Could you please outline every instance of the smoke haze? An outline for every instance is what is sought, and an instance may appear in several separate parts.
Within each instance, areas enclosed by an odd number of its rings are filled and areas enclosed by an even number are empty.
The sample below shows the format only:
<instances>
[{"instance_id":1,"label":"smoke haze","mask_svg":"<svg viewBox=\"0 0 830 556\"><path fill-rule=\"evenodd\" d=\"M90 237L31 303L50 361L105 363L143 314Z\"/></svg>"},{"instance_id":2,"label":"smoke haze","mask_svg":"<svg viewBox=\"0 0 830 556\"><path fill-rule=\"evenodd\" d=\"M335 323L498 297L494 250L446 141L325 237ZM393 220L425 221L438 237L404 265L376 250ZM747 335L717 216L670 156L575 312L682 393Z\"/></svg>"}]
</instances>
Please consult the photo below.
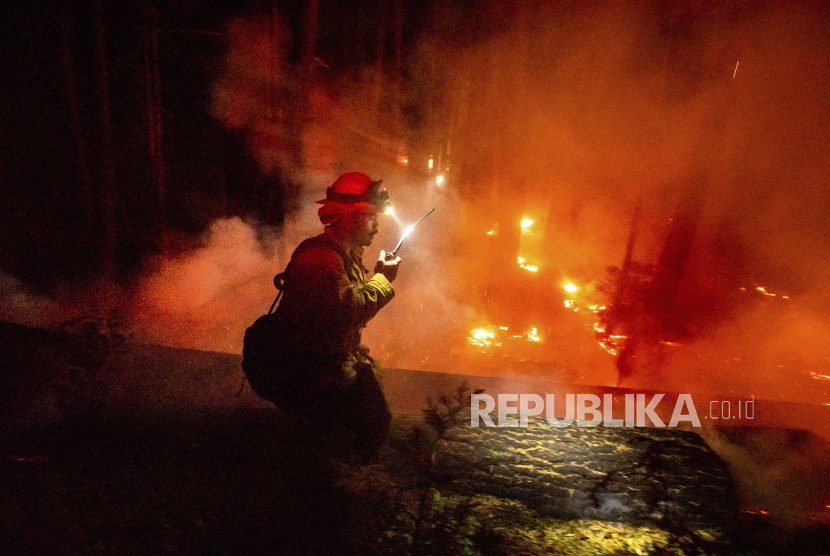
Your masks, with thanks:
<instances>
[{"instance_id":1,"label":"smoke haze","mask_svg":"<svg viewBox=\"0 0 830 556\"><path fill-rule=\"evenodd\" d=\"M691 251L671 303L673 314L683 323L681 347L643 355L630 383L678 390L737 388L746 394L827 403L829 30L827 9L811 4L482 4L472 8L438 5L409 63L401 110L389 110L395 77L364 68L330 72L319 59L310 78L289 59L292 36L278 15L238 17L227 24L227 52L212 92L211 112L229 130L243 136L264 174L283 176L295 208L279 230L263 226L246 217L217 220L198 242L198 248L145 261L143 274L123 290L95 286L111 306L129 307L129 321L138 339L183 347L240 352L242 333L275 295L271 277L282 270L298 241L319 232L313 203L341 171L360 170L386 179L400 220L386 222L372 249L392 248L402 227L435 206L438 209L404 245L398 297L367 329L365 340L389 366L483 374L528 373L609 385L615 383L615 360L597 344L588 305L608 305L598 286L607 279L606 266L621 264L633 216L640 209L633 259L645 265L656 265L677 215L694 215ZM78 287L67 288L72 304L25 298L11 277L6 282L5 313L25 322L42 322L109 306L98 293L77 295ZM507 328L503 349L478 349L469 331L486 326ZM566 280L579 286L574 312L563 305ZM393 162L400 147L408 143L412 161L408 171ZM518 269L516 253L538 267L537 274ZM532 235L520 235L519 221L533 219ZM434 170L423 167L427 157L437 159ZM448 181L439 186L434 180L440 170ZM520 340L536 333L542 342Z\"/></svg>"}]
</instances>

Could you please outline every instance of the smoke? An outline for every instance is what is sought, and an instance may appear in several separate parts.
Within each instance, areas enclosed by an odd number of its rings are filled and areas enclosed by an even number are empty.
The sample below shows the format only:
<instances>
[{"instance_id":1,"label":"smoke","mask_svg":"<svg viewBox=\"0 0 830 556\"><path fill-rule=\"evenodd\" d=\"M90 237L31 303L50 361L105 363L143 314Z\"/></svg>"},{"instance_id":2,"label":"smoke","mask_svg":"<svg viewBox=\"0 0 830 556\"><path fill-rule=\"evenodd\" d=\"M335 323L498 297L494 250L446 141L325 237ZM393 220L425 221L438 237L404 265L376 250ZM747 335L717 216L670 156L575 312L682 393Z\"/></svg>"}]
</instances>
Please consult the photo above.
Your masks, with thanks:
<instances>
[{"instance_id":1,"label":"smoke","mask_svg":"<svg viewBox=\"0 0 830 556\"><path fill-rule=\"evenodd\" d=\"M693 243L672 307L684 325L682 346L646 355L627 386L666 387L679 391L738 391L758 396L825 402L829 362L821 340L828 334L828 196L826 192L830 76L825 59L830 40L827 10L810 4L721 6L664 3L518 4L487 2L469 6L440 6L409 57L402 110L397 110L392 77L364 69L300 68L291 61L293 37L279 15L238 17L227 25L227 51L212 91L211 113L228 129L243 136L263 172L283 178L295 207L281 229L238 218L215 221L193 251L146 260L142 275L122 291L111 287L65 288L49 301L30 298L6 278L4 312L23 322L53 322L71 314L124 309L137 339L184 347L240 352L243 329L266 310L275 292L270 283L301 239L319 232L312 205L340 172L357 169L386 180L400 220L387 220L372 249L392 248L403 226L434 207L438 209L404 244L396 299L368 326L364 341L390 366L465 373L564 375L600 385L616 382L615 359L597 345L587 306L609 303L597 290L608 266L621 264L633 215L641 207L633 259L645 264L656 264L675 216L699 205ZM470 344L471 329L490 326L498 331L491 350ZM579 286L577 312L564 305L563 282ZM412 155L408 171L394 163L402 146ZM534 275L517 267L517 254L539 269ZM531 234L520 232L519 221L533 219ZM777 295L775 300L758 293L757 286ZM426 158L435 158L436 169L427 171ZM447 176L441 186L434 181L439 170ZM371 268L374 250L363 261Z\"/></svg>"},{"instance_id":2,"label":"smoke","mask_svg":"<svg viewBox=\"0 0 830 556\"><path fill-rule=\"evenodd\" d=\"M386 220L364 262L370 269L377 250L394 246L404 225L437 208L404 243L395 299L369 324L363 339L387 366L450 372L571 378L594 384L614 384L616 360L597 345L586 307L609 302L595 289L610 265L621 265L634 213L641 211L633 258L644 264L656 264L677 215L698 215L690 253L671 305L685 329L680 346L647 353L626 386L829 403L830 363L827 353L830 263L828 120L830 116L830 16L826 7L809 3L567 3L506 3L493 0L462 6L441 5L411 56L401 112L391 78L363 69L299 68L290 61L292 38L280 16L235 18L227 27L227 52L212 91L211 112L227 129L244 137L262 172L290 184L295 209L278 230L240 217L216 220L189 252L146 260L142 274L123 289L101 284L60 287L49 299L31 294L11 277L0 275L0 309L6 319L38 326L122 309L129 331L140 341L183 347L240 353L244 329L268 309L276 293L271 283L301 240L320 232L313 203L340 173L355 169L385 180L399 217ZM774 484L776 493L789 488L780 479L822 461L805 438L745 445L715 434L709 443L746 478L746 497L764 499L763 484ZM796 446L797 457L764 473L752 454L784 452ZM471 329L495 326L493 347L470 345ZM578 285L581 314L564 305L563 281ZM403 146L411 153L408 171L396 165L395 156ZM517 254L539 268L535 274L517 267ZM519 230L521 219L533 220L528 234ZM444 184L435 183L438 170L447 174ZM436 168L429 172L424 162L433 156ZM826 423L816 423L815 430L826 435ZM536 328L540 342L527 337Z\"/></svg>"},{"instance_id":3,"label":"smoke","mask_svg":"<svg viewBox=\"0 0 830 556\"><path fill-rule=\"evenodd\" d=\"M133 303L135 333L146 342L198 349L239 353L245 328L268 309L268 300L277 294L272 281L275 274L282 271L293 249L292 238L302 237L302 223L295 221L288 223L279 241L272 230L234 217L215 221L204 235L200 247L179 257L162 256L148 263L145 277L138 281Z\"/></svg>"},{"instance_id":4,"label":"smoke","mask_svg":"<svg viewBox=\"0 0 830 556\"><path fill-rule=\"evenodd\" d=\"M388 114L381 109L386 99L382 92L390 89L388 77L363 70L340 72L330 71L322 60L316 59L313 68L302 68L290 62L291 35L279 12L269 17L240 16L227 25L227 50L221 75L213 85L211 112L227 129L244 134L251 153L264 173L284 177L298 190L293 192L305 201L306 188L315 189L318 194L341 173L358 168L372 175L387 173L394 165L394 158L390 160L400 145L392 142L393 135L379 132L380 127L400 130L399 113Z\"/></svg>"},{"instance_id":5,"label":"smoke","mask_svg":"<svg viewBox=\"0 0 830 556\"><path fill-rule=\"evenodd\" d=\"M707 443L728 465L744 509L774 522L788 530L799 528L812 521L828 524L827 497L830 492L830 480L825 472L830 464L830 449L827 444L810 432L793 430L735 428L731 429L703 429L701 435Z\"/></svg>"},{"instance_id":6,"label":"smoke","mask_svg":"<svg viewBox=\"0 0 830 556\"><path fill-rule=\"evenodd\" d=\"M545 329L548 352L535 354L536 359L578 368L586 380L613 384L616 373L612 357L596 353L584 323L554 307L561 302L560 281L573 280L585 293L605 277L607 265L621 265L635 208L642 207L633 259L655 265L678 212L698 215L690 255L671 305L683 328L682 347L648 357L631 379L642 386L671 386L679 391L728 388L742 383L757 396L790 396L807 401L829 401L810 373L826 375L829 363L819 338L828 334L826 284L828 244L826 179L830 138L824 123L830 114L826 99L830 84L825 55L830 44L827 9L810 4L714 6L699 4L646 3L634 5L611 3L503 6L490 2L466 12L469 34L437 27L419 49L418 71L437 73L439 105L430 107L435 120L446 120L455 170L452 183L463 205L458 243L469 301L496 326L526 315L523 325ZM517 225L522 218L534 219L540 245L525 245ZM515 269L517 253L540 267L534 283ZM756 293L759 286L778 296L773 300ZM492 240L484 234L497 226L501 239ZM505 307L497 322L493 302Z\"/></svg>"}]
</instances>

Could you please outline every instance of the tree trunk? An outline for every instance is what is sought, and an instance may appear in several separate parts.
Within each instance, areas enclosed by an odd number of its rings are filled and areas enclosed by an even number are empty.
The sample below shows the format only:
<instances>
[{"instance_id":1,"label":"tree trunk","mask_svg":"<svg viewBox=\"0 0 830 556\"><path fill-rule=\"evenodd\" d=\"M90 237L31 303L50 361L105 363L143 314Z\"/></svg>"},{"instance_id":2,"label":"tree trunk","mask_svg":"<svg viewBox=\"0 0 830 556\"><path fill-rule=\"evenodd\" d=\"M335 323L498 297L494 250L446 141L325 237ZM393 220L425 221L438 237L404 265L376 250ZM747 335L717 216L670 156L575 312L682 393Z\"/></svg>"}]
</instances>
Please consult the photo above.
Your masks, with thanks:
<instances>
[{"instance_id":1,"label":"tree trunk","mask_svg":"<svg viewBox=\"0 0 830 556\"><path fill-rule=\"evenodd\" d=\"M95 39L99 70L98 75L98 85L100 108L101 142L102 165L101 172L101 215L103 220L104 236L102 272L107 279L115 279L117 270L117 240L115 196L115 185L110 106L109 101L109 77L102 0L95 0Z\"/></svg>"},{"instance_id":2,"label":"tree trunk","mask_svg":"<svg viewBox=\"0 0 830 556\"><path fill-rule=\"evenodd\" d=\"M71 13L62 13L61 21L62 70L69 108L70 124L76 156L79 186L79 198L85 219L84 228L87 232L93 229L95 220L95 212L92 191L92 180L89 166L88 153L88 144L84 135L80 117L79 98L74 66L74 59L72 51L72 28Z\"/></svg>"},{"instance_id":3,"label":"tree trunk","mask_svg":"<svg viewBox=\"0 0 830 556\"><path fill-rule=\"evenodd\" d=\"M156 192L157 213L156 232L160 234L162 238L166 238L167 218L167 184L166 167L163 150L163 122L161 108L161 92L158 47L158 15L155 2L151 0L149 6L145 4L146 17L146 25L144 33L145 71L145 81L147 102L148 142L151 165L151 173Z\"/></svg>"}]
</instances>

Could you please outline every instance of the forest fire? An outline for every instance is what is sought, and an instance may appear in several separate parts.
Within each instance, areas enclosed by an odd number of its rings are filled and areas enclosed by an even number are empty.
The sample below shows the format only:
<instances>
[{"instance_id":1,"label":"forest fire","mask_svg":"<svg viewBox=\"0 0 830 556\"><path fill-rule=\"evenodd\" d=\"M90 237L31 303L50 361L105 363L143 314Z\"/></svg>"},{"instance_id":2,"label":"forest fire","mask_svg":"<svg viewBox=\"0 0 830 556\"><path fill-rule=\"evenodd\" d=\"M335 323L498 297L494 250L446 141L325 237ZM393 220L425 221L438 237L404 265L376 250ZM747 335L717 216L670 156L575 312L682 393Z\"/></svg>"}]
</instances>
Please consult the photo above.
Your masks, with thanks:
<instances>
[{"instance_id":1,"label":"forest fire","mask_svg":"<svg viewBox=\"0 0 830 556\"><path fill-rule=\"evenodd\" d=\"M64 332L83 327L77 358L49 346L50 365L23 350L7 382L24 384L29 376L50 386L18 400L50 418L70 411L78 382L95 379L89 391L131 411L184 391L200 420L207 405L227 410L251 401L233 397L246 328L274 302L274 275L285 271L300 242L353 221L339 212L321 220L313 202L345 170L364 172L384 182L395 205L357 245L337 232L334 263L310 271L304 284L324 283L301 302L336 301L330 281L320 277L333 266L377 268L381 249L402 249L400 272L347 276L358 303L361 342L389 371L385 387L401 376L425 381L404 391L413 404L463 374L475 381L609 392L664 389L724 401L758 395L759 431L721 431L725 419L698 434L734 468L747 496L773 489L780 500L745 503L745 514L774 517L786 507L827 510L826 449L813 440L829 438L830 230L828 219L830 48L830 13L822 3L592 2L246 2L47 2L12 2L2 13L8 68L0 89L5 125L0 148L0 319ZM437 488L428 494L406 552L422 553L434 518ZM10 452L6 467L49 467L63 460L25 446ZM591 499L597 515L616 504L555 488L568 505ZM495 537L482 520L467 540ZM144 397L133 400L119 382L135 381ZM90 404L90 420L109 418L105 407ZM412 234L416 219L432 207L440 209ZM509 448L508 458L527 462L528 451ZM222 529L207 506L204 528ZM337 204L353 205L356 193L342 193ZM204 442L207 460L223 443ZM252 455L247 445L227 468ZM169 354L171 365L150 363Z\"/></svg>"}]
</instances>

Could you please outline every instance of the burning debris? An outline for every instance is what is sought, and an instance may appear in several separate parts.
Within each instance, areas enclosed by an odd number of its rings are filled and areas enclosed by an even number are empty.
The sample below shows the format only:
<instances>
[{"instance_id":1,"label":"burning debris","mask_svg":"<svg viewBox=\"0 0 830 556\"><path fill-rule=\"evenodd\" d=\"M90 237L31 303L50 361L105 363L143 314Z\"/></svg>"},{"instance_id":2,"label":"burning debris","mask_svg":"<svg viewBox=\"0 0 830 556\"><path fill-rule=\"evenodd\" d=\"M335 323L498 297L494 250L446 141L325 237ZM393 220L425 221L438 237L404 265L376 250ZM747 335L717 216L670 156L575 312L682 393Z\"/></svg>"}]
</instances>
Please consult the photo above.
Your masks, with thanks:
<instances>
[{"instance_id":1,"label":"burning debris","mask_svg":"<svg viewBox=\"0 0 830 556\"><path fill-rule=\"evenodd\" d=\"M481 353L493 353L493 348L504 346L506 344L511 347L515 347L516 342L543 342L536 327L531 327L527 332L520 334L510 334L508 326L497 326L489 325L484 327L473 329L467 339L469 345L479 349Z\"/></svg>"}]
</instances>

